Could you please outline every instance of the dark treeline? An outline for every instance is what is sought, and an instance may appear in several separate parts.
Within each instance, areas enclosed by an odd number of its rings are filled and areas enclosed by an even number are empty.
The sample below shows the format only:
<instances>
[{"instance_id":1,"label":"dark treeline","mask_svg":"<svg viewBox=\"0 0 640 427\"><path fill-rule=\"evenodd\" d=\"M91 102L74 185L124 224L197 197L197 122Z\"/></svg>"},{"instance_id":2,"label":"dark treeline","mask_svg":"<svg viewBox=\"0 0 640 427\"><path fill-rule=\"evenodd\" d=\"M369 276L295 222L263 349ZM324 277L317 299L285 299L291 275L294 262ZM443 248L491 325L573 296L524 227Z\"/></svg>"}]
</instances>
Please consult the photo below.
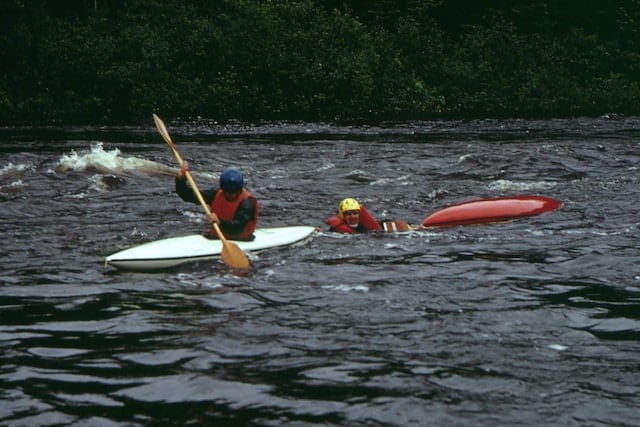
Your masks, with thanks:
<instances>
[{"instance_id":1,"label":"dark treeline","mask_svg":"<svg viewBox=\"0 0 640 427\"><path fill-rule=\"evenodd\" d=\"M164 117L254 120L375 120L494 117L537 117L640 113L640 2L604 0L271 0L3 0L0 5L0 124L147 124L153 111Z\"/></svg>"}]
</instances>

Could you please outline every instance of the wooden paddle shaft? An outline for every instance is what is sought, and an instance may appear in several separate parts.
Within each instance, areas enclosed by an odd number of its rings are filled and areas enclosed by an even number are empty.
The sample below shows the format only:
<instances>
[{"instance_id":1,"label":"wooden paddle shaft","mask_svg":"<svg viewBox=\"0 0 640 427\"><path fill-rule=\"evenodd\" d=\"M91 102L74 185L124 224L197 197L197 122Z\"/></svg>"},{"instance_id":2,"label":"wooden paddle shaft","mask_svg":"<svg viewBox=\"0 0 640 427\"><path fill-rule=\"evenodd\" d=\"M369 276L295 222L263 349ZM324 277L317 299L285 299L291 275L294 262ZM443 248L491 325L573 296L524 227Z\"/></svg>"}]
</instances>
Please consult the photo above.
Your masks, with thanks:
<instances>
[{"instance_id":1,"label":"wooden paddle shaft","mask_svg":"<svg viewBox=\"0 0 640 427\"><path fill-rule=\"evenodd\" d=\"M221 256L222 260L228 265L235 268L249 268L250 264L246 256L238 246L228 241L220 229L218 223L213 223L213 227L218 237L222 241L223 249ZM180 166L182 168L184 162L182 158L174 144L164 123L156 114L153 114L154 121L165 142L168 144ZM211 212L190 172L186 170L185 175L191 187L205 211L208 217Z\"/></svg>"}]
</instances>

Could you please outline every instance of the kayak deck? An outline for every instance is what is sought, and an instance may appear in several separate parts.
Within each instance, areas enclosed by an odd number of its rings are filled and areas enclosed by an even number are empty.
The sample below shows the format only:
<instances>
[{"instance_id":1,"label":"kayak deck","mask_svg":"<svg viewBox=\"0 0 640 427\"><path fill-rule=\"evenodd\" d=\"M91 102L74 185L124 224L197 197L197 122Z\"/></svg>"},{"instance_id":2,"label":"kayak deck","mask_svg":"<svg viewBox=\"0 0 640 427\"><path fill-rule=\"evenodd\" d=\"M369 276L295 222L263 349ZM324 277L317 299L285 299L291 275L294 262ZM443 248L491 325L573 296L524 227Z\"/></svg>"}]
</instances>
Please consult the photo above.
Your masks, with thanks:
<instances>
[{"instance_id":1,"label":"kayak deck","mask_svg":"<svg viewBox=\"0 0 640 427\"><path fill-rule=\"evenodd\" d=\"M164 239L147 243L117 252L105 258L105 264L120 269L136 271L150 271L171 268L185 263L218 258L222 251L222 241L215 239L210 239L203 235L189 235ZM243 251L254 251L293 244L307 238L315 231L315 227L307 226L292 226L257 229L254 234L256 238L252 241L232 241Z\"/></svg>"}]
</instances>

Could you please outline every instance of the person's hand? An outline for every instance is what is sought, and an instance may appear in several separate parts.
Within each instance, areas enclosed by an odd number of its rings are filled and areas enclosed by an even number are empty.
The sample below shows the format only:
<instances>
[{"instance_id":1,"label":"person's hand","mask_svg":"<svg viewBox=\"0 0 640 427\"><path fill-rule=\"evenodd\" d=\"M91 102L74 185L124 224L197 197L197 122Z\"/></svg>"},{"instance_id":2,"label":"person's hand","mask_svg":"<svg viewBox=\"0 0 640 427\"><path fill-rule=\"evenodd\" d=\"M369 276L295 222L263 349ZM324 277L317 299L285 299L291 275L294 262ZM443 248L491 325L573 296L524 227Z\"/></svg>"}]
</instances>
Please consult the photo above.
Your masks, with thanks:
<instances>
[{"instance_id":1,"label":"person's hand","mask_svg":"<svg viewBox=\"0 0 640 427\"><path fill-rule=\"evenodd\" d=\"M178 173L178 178L180 179L184 179L187 171L191 170L190 169L188 162L184 161L183 161L179 172Z\"/></svg>"},{"instance_id":2,"label":"person's hand","mask_svg":"<svg viewBox=\"0 0 640 427\"><path fill-rule=\"evenodd\" d=\"M212 212L207 215L207 219L209 223L213 224L214 223L219 223L220 222L218 216L214 213Z\"/></svg>"}]
</instances>

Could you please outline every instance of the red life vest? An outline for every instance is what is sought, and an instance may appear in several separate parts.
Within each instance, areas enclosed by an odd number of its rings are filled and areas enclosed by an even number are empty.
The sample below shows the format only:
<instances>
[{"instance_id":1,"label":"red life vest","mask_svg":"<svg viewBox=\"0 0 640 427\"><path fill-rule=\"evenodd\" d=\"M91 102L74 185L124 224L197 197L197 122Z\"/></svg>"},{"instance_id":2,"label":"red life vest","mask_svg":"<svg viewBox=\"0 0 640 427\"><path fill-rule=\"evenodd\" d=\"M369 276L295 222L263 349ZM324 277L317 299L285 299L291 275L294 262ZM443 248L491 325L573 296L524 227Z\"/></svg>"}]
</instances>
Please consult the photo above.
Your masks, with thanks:
<instances>
[{"instance_id":1,"label":"red life vest","mask_svg":"<svg viewBox=\"0 0 640 427\"><path fill-rule=\"evenodd\" d=\"M247 240L251 239L256 228L259 214L259 206L257 200L247 189L243 188L241 193L235 201L230 202L225 199L222 189L217 191L211 205L211 211L215 213L221 221L231 221L234 217L237 210L241 202L249 198L253 199L255 207L255 217L248 221L243 230L239 233L231 235L222 230L226 238L232 239ZM215 229L211 226L210 233L211 236L217 236Z\"/></svg>"},{"instance_id":2,"label":"red life vest","mask_svg":"<svg viewBox=\"0 0 640 427\"><path fill-rule=\"evenodd\" d=\"M371 215L364 206L360 206L360 212L359 223L358 227L354 228L348 225L343 218L338 215L333 216L327 219L325 222L330 227L330 231L333 231L341 233L354 233L370 231L383 231L379 223Z\"/></svg>"}]
</instances>

